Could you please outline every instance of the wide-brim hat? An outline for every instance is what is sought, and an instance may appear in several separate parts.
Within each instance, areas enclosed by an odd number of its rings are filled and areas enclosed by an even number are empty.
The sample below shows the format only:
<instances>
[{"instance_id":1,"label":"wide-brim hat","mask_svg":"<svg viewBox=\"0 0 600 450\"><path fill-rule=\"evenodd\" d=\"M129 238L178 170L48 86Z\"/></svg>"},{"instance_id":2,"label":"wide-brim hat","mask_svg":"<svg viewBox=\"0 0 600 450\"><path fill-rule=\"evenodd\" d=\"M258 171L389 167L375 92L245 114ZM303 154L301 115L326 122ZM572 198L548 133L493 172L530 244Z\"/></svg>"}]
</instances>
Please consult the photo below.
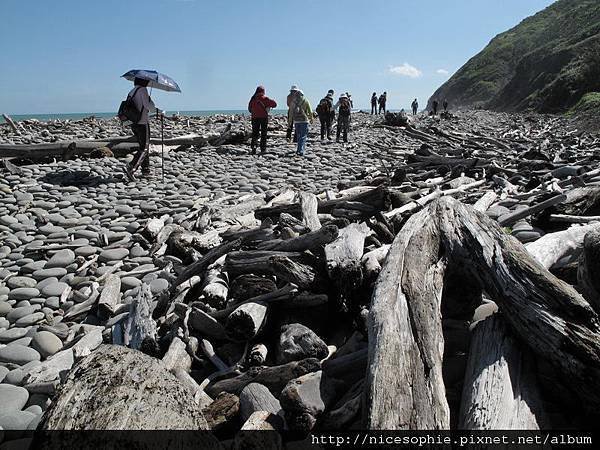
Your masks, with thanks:
<instances>
[{"instance_id":1,"label":"wide-brim hat","mask_svg":"<svg viewBox=\"0 0 600 450\"><path fill-rule=\"evenodd\" d=\"M290 89L290 91L299 91L299 87L298 89L297 85L292 85Z\"/></svg>"}]
</instances>

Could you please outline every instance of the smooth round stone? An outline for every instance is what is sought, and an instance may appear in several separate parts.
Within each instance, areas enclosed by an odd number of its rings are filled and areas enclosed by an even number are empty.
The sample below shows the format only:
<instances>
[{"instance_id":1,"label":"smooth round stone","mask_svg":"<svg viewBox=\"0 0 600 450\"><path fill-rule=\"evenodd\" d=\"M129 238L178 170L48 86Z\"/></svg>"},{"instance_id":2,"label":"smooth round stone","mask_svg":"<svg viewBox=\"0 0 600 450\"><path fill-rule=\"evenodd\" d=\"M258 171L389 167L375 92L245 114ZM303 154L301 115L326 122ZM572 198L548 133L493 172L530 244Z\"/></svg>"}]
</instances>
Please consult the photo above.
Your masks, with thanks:
<instances>
[{"instance_id":1,"label":"smooth round stone","mask_svg":"<svg viewBox=\"0 0 600 450\"><path fill-rule=\"evenodd\" d=\"M35 279L23 276L17 276L9 278L6 282L8 287L12 289L23 288L31 288L36 287L37 282Z\"/></svg>"},{"instance_id":2,"label":"smooth round stone","mask_svg":"<svg viewBox=\"0 0 600 450\"><path fill-rule=\"evenodd\" d=\"M0 383L2 383L5 377L9 372L9 370L8 368L4 366L0 366Z\"/></svg>"},{"instance_id":3,"label":"smooth round stone","mask_svg":"<svg viewBox=\"0 0 600 450\"><path fill-rule=\"evenodd\" d=\"M15 326L20 327L25 327L36 324L37 323L44 319L45 319L45 313L40 311L26 316L19 319L15 322Z\"/></svg>"},{"instance_id":4,"label":"smooth round stone","mask_svg":"<svg viewBox=\"0 0 600 450\"><path fill-rule=\"evenodd\" d=\"M124 248L118 248L114 249L104 250L99 254L99 261L104 262L115 261L122 260L129 256L129 250Z\"/></svg>"},{"instance_id":5,"label":"smooth round stone","mask_svg":"<svg viewBox=\"0 0 600 450\"><path fill-rule=\"evenodd\" d=\"M24 434L28 427L28 425L38 416L30 412L24 411L16 411L9 411L0 413L0 426L6 433L6 435L12 439L18 439Z\"/></svg>"},{"instance_id":6,"label":"smooth round stone","mask_svg":"<svg viewBox=\"0 0 600 450\"><path fill-rule=\"evenodd\" d=\"M40 298L36 298L30 299L30 303L33 305L41 305L45 303L46 299L47 298L38 297Z\"/></svg>"},{"instance_id":7,"label":"smooth round stone","mask_svg":"<svg viewBox=\"0 0 600 450\"><path fill-rule=\"evenodd\" d=\"M64 249L56 252L50 259L46 264L45 268L65 267L69 265L75 261L75 254L72 250L68 249Z\"/></svg>"},{"instance_id":8,"label":"smooth round stone","mask_svg":"<svg viewBox=\"0 0 600 450\"><path fill-rule=\"evenodd\" d=\"M74 255L86 257L96 254L98 250L96 247L90 246L84 246L76 249L74 253L76 254Z\"/></svg>"},{"instance_id":9,"label":"smooth round stone","mask_svg":"<svg viewBox=\"0 0 600 450\"><path fill-rule=\"evenodd\" d=\"M162 278L157 278L150 283L150 289L153 294L157 294L167 290L169 287L169 282L166 280Z\"/></svg>"},{"instance_id":10,"label":"smooth round stone","mask_svg":"<svg viewBox=\"0 0 600 450\"><path fill-rule=\"evenodd\" d=\"M8 299L21 300L27 300L31 298L38 297L40 293L38 289L29 287L25 287L21 288L17 288L10 291L8 295Z\"/></svg>"},{"instance_id":11,"label":"smooth round stone","mask_svg":"<svg viewBox=\"0 0 600 450\"><path fill-rule=\"evenodd\" d=\"M0 317L4 317L5 316L12 311L13 308L12 307L8 302L4 301L0 301Z\"/></svg>"},{"instance_id":12,"label":"smooth round stone","mask_svg":"<svg viewBox=\"0 0 600 450\"><path fill-rule=\"evenodd\" d=\"M60 297L60 296L64 291L66 289L69 287L67 283L61 282L55 282L57 283L53 283L46 286L42 289L42 294L47 297L52 297L56 296Z\"/></svg>"},{"instance_id":13,"label":"smooth round stone","mask_svg":"<svg viewBox=\"0 0 600 450\"><path fill-rule=\"evenodd\" d=\"M0 286L0 295L7 295L10 291L10 290L7 286L1 285Z\"/></svg>"},{"instance_id":14,"label":"smooth round stone","mask_svg":"<svg viewBox=\"0 0 600 450\"><path fill-rule=\"evenodd\" d=\"M25 306L14 308L6 317L9 322L13 323L20 319L20 318L24 317L33 313L39 309L39 307L31 305L32 306Z\"/></svg>"},{"instance_id":15,"label":"smooth round stone","mask_svg":"<svg viewBox=\"0 0 600 450\"><path fill-rule=\"evenodd\" d=\"M15 411L20 411L26 404L29 397L29 393L26 389L22 387L5 384L0 384L0 403L4 412Z\"/></svg>"},{"instance_id":16,"label":"smooth round stone","mask_svg":"<svg viewBox=\"0 0 600 450\"><path fill-rule=\"evenodd\" d=\"M41 358L40 353L34 349L29 347L18 345L9 345L0 349L0 362L10 363L15 364L21 366L26 364L32 361L39 361Z\"/></svg>"},{"instance_id":17,"label":"smooth round stone","mask_svg":"<svg viewBox=\"0 0 600 450\"><path fill-rule=\"evenodd\" d=\"M28 263L21 267L21 272L24 273L32 273L38 270L39 270L43 269L46 263L46 261L41 260L39 261L35 261L31 263Z\"/></svg>"},{"instance_id":18,"label":"smooth round stone","mask_svg":"<svg viewBox=\"0 0 600 450\"><path fill-rule=\"evenodd\" d=\"M48 331L38 331L33 337L31 347L39 352L43 358L47 358L49 356L54 354L62 349L63 345L61 340L57 336L52 333Z\"/></svg>"},{"instance_id":19,"label":"smooth round stone","mask_svg":"<svg viewBox=\"0 0 600 450\"><path fill-rule=\"evenodd\" d=\"M143 257L148 255L148 251L144 249L140 246L136 245L131 248L130 253L130 257L132 258Z\"/></svg>"},{"instance_id":20,"label":"smooth round stone","mask_svg":"<svg viewBox=\"0 0 600 450\"><path fill-rule=\"evenodd\" d=\"M0 343L9 343L15 340L19 339L23 337L27 334L28 330L25 328L12 328L0 331Z\"/></svg>"},{"instance_id":21,"label":"smooth round stone","mask_svg":"<svg viewBox=\"0 0 600 450\"><path fill-rule=\"evenodd\" d=\"M46 278L38 282L37 286L36 286L38 290L42 291L46 286L56 283L59 281L58 278L54 277L49 277L51 278Z\"/></svg>"},{"instance_id":22,"label":"smooth round stone","mask_svg":"<svg viewBox=\"0 0 600 450\"><path fill-rule=\"evenodd\" d=\"M41 415L43 412L43 411L40 405L32 405L28 407L23 411L25 411L30 412L37 415Z\"/></svg>"},{"instance_id":23,"label":"smooth round stone","mask_svg":"<svg viewBox=\"0 0 600 450\"><path fill-rule=\"evenodd\" d=\"M46 235L50 235L54 233L61 233L65 231L63 227L48 224L39 228L40 232Z\"/></svg>"},{"instance_id":24,"label":"smooth round stone","mask_svg":"<svg viewBox=\"0 0 600 450\"><path fill-rule=\"evenodd\" d=\"M67 274L67 270L64 268L55 267L57 268L50 268L46 269L46 268L33 272L32 277L39 281L51 277L60 278Z\"/></svg>"},{"instance_id":25,"label":"smooth round stone","mask_svg":"<svg viewBox=\"0 0 600 450\"><path fill-rule=\"evenodd\" d=\"M6 329L10 326L10 322L3 317L0 317L0 329Z\"/></svg>"},{"instance_id":26,"label":"smooth round stone","mask_svg":"<svg viewBox=\"0 0 600 450\"><path fill-rule=\"evenodd\" d=\"M50 308L54 309L58 309L60 306L60 301L58 297L50 297L46 299L44 305Z\"/></svg>"},{"instance_id":27,"label":"smooth round stone","mask_svg":"<svg viewBox=\"0 0 600 450\"><path fill-rule=\"evenodd\" d=\"M142 281L137 278L127 276L129 277L123 277L121 280L121 291L123 292L141 285Z\"/></svg>"},{"instance_id":28,"label":"smooth round stone","mask_svg":"<svg viewBox=\"0 0 600 450\"><path fill-rule=\"evenodd\" d=\"M10 343L9 345L22 345L28 347L29 347L32 340L32 337L28 336L25 336Z\"/></svg>"}]
</instances>

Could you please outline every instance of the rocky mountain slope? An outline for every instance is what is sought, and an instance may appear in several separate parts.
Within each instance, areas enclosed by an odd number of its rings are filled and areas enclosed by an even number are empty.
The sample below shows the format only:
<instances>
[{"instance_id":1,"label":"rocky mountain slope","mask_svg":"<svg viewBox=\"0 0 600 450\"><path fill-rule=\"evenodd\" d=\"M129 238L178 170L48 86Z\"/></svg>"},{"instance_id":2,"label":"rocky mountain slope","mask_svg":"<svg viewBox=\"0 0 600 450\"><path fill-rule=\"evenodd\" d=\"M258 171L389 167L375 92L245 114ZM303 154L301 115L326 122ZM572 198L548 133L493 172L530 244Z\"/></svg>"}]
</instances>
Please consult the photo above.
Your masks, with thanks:
<instances>
[{"instance_id":1,"label":"rocky mountain slope","mask_svg":"<svg viewBox=\"0 0 600 450\"><path fill-rule=\"evenodd\" d=\"M532 109L542 112L563 112L576 105L585 93L600 91L600 0L559 0L547 8L524 20L517 26L497 36L478 54L471 59L434 93L430 100L447 98L455 107L479 107L503 111L520 111Z\"/></svg>"}]
</instances>

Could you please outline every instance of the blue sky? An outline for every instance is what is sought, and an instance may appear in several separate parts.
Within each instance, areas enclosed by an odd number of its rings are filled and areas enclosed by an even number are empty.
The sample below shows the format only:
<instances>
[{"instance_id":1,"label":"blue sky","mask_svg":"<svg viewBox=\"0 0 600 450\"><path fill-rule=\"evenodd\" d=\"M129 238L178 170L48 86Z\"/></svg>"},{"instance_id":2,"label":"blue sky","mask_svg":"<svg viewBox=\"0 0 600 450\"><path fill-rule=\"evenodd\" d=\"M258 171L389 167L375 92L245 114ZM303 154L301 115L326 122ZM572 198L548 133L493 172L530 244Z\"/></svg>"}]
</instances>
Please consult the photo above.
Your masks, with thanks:
<instances>
[{"instance_id":1,"label":"blue sky","mask_svg":"<svg viewBox=\"0 0 600 450\"><path fill-rule=\"evenodd\" d=\"M283 106L290 84L298 84L315 104L330 88L352 92L356 107L367 107L371 92L388 91L388 108L407 107L415 96L423 106L432 92L496 35L550 4L552 0L290 0L2 0L0 35L0 111L11 114L115 111L131 84L118 76L132 68L156 69L173 77L183 90L182 94L154 91L153 97L158 106L168 111L187 110L244 109L257 84L264 84L268 94Z\"/></svg>"}]
</instances>

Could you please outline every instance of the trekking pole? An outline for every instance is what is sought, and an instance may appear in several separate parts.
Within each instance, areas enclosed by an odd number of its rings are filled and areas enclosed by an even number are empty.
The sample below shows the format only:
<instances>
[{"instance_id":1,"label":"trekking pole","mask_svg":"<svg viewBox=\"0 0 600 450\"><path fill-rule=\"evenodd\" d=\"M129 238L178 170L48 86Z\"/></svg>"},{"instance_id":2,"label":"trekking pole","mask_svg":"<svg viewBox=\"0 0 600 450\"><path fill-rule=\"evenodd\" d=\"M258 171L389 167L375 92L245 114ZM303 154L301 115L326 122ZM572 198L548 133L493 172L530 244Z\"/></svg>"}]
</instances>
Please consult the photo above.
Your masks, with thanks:
<instances>
[{"instance_id":1,"label":"trekking pole","mask_svg":"<svg viewBox=\"0 0 600 450\"><path fill-rule=\"evenodd\" d=\"M165 180L164 177L164 114L161 114L161 161L162 179L163 184Z\"/></svg>"}]
</instances>

